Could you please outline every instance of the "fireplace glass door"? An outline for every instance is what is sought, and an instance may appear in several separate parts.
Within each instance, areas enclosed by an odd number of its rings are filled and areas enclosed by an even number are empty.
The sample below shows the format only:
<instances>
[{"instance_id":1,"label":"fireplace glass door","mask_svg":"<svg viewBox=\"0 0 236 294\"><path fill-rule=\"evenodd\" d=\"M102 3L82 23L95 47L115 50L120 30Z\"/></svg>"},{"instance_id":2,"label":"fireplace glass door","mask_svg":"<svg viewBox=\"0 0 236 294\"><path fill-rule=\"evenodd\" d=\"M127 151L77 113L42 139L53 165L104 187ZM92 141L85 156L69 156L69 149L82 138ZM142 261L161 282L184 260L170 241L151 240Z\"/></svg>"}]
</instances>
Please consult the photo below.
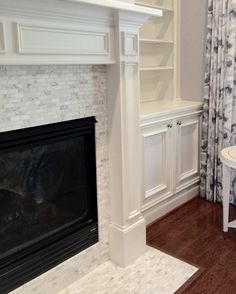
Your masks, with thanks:
<instances>
[{"instance_id":1,"label":"fireplace glass door","mask_svg":"<svg viewBox=\"0 0 236 294\"><path fill-rule=\"evenodd\" d=\"M0 134L0 292L10 290L62 261L66 258L97 242L98 238L97 221L96 170L95 149L95 136L94 131L95 117L83 119L26 129L13 131Z\"/></svg>"}]
</instances>

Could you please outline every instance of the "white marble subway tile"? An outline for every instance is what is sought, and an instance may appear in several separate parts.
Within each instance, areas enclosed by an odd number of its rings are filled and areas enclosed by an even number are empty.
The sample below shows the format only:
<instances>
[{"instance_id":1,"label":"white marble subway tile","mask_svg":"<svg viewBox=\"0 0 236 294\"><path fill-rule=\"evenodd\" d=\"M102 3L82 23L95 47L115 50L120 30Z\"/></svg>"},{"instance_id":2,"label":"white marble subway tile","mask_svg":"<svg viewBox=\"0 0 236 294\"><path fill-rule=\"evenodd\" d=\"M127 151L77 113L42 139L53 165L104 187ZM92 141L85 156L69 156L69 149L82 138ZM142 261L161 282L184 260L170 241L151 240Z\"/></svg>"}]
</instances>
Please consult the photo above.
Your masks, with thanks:
<instances>
[{"instance_id":1,"label":"white marble subway tile","mask_svg":"<svg viewBox=\"0 0 236 294\"><path fill-rule=\"evenodd\" d=\"M108 250L109 197L108 190L109 185L108 176L108 156L107 133L107 112L106 89L106 66L97 65L62 65L36 66L0 66L0 132L46 124L80 118L94 115L98 121L96 125L97 169L98 205L100 242L88 249L64 262L51 270L14 291L12 293L25 294L54 294L80 278L95 268L109 259Z\"/></svg>"}]
</instances>

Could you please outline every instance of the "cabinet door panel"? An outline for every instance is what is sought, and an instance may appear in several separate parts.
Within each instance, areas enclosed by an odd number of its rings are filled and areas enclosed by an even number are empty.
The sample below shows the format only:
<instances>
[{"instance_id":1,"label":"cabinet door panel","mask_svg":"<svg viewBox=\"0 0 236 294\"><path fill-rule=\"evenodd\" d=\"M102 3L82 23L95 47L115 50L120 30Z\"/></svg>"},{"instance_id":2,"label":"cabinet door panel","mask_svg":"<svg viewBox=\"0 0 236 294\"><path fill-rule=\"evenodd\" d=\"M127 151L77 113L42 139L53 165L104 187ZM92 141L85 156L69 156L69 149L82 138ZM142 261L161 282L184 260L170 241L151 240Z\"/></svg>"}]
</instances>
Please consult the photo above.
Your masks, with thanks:
<instances>
[{"instance_id":1,"label":"cabinet door panel","mask_svg":"<svg viewBox=\"0 0 236 294\"><path fill-rule=\"evenodd\" d=\"M185 118L181 120L181 121L177 123L176 136L177 149L176 166L176 190L178 191L192 184L196 181L198 181L199 163L199 116L194 118Z\"/></svg>"},{"instance_id":2,"label":"cabinet door panel","mask_svg":"<svg viewBox=\"0 0 236 294\"><path fill-rule=\"evenodd\" d=\"M170 143L172 135L172 130L167 127L167 122L157 124L153 127L148 128L143 130L143 139L144 161L144 186L143 209L146 209L154 205L159 202L168 197L172 194L171 190L171 170L172 172L171 163Z\"/></svg>"},{"instance_id":3,"label":"cabinet door panel","mask_svg":"<svg viewBox=\"0 0 236 294\"><path fill-rule=\"evenodd\" d=\"M153 189L154 186L157 189L162 187L162 188L166 187L167 181L166 172L167 174L166 165L166 149L165 151L166 145L166 132L157 133L148 135L145 139L145 191L149 191Z\"/></svg>"}]
</instances>

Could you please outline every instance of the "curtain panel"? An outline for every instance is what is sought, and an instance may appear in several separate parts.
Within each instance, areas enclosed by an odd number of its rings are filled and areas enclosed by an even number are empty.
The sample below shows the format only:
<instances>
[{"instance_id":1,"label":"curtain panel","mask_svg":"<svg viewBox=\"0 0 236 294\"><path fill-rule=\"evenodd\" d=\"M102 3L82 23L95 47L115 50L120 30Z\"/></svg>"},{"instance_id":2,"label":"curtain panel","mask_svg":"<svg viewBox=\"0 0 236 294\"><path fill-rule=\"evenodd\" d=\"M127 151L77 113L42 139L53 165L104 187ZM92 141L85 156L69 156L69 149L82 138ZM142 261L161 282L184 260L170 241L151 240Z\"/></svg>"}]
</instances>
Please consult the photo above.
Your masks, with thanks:
<instances>
[{"instance_id":1,"label":"curtain panel","mask_svg":"<svg viewBox=\"0 0 236 294\"><path fill-rule=\"evenodd\" d=\"M216 202L222 200L222 166L219 156L221 150L225 147L236 145L236 0L209 0L208 11L208 22L206 52L206 62L205 83L202 125L200 167L200 194L208 200ZM231 203L236 204L236 172L232 170L230 199Z\"/></svg>"}]
</instances>

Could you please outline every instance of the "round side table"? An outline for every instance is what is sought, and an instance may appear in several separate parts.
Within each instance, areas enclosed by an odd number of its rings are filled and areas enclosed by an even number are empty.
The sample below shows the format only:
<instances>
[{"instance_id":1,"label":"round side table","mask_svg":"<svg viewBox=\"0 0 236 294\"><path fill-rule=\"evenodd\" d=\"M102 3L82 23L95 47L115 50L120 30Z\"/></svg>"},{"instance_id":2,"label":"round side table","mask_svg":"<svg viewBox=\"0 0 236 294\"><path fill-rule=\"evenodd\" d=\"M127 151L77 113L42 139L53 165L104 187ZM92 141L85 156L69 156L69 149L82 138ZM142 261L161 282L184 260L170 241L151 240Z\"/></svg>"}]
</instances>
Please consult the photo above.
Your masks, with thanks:
<instances>
[{"instance_id":1,"label":"round side table","mask_svg":"<svg viewBox=\"0 0 236 294\"><path fill-rule=\"evenodd\" d=\"M220 154L220 158L223 164L223 216L223 230L224 232L228 232L228 228L236 228L236 220L229 222L229 201L230 189L231 173L231 169L236 169L236 146L234 146L223 149Z\"/></svg>"}]
</instances>

